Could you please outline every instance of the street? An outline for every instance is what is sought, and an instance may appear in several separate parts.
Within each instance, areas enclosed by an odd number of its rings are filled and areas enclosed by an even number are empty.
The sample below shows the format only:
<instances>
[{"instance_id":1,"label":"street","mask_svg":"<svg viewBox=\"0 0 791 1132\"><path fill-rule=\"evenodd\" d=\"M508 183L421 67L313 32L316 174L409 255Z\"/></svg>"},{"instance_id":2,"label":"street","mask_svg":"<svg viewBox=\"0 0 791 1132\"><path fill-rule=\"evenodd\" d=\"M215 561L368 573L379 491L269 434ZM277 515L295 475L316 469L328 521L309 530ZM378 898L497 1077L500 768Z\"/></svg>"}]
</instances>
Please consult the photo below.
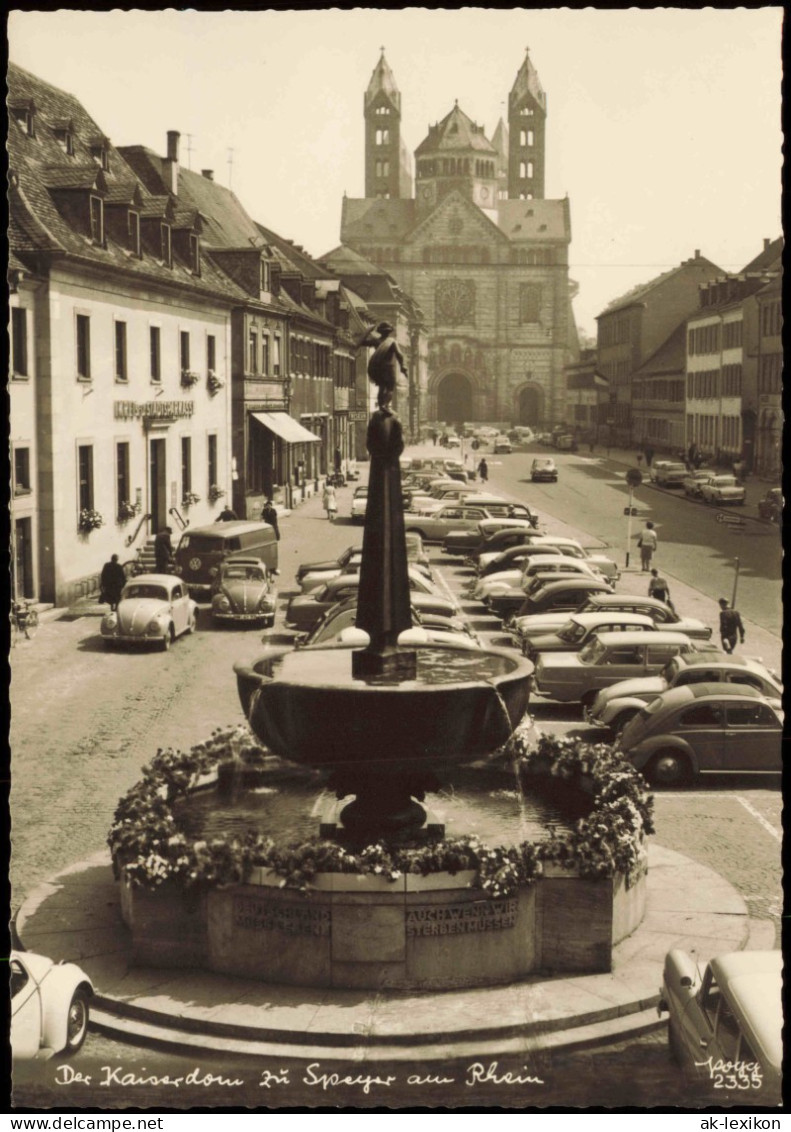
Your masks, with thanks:
<instances>
[{"instance_id":1,"label":"street","mask_svg":"<svg viewBox=\"0 0 791 1132\"><path fill-rule=\"evenodd\" d=\"M232 668L235 661L254 658L263 650L261 629L216 629L204 604L196 635L180 638L169 652L106 651L100 638L98 616L64 617L44 624L33 641L21 643L12 653L12 898L14 909L40 883L103 846L119 796L139 778L141 768L160 746L190 747L217 729L242 720ZM753 781L746 775L681 791L656 792L656 840L717 870L744 896L752 918L765 924L766 946L779 946L781 802L779 784ZM495 1087L462 1088L457 1103L550 1104L660 1104L672 1095L690 1105L707 1103L698 1085L683 1092L678 1072L668 1059L663 1033L600 1050L568 1054L545 1068L545 1085L505 1095ZM490 489L535 504L550 527L608 547L623 566L625 485L615 465L565 453L556 457L562 471L558 485L526 484L529 456L521 453L490 460ZM701 506L645 489L659 533L662 569L692 588L706 577L706 603L729 590L729 537ZM347 519L353 488L339 490L339 519L330 525L315 498L281 523L279 622L262 637L270 644L288 643L293 636L282 628L283 612L298 562L329 557L362 540L362 530ZM780 597L779 553L766 553L777 532L770 528L755 537L741 536L742 573L739 604L743 614L767 631L777 632ZM132 1048L93 1032L73 1066L123 1064L155 1074L194 1068L197 1058ZM531 707L537 729L596 733L582 722L579 706L536 702ZM236 1071L255 1086L244 1095L216 1103L299 1104L287 1088L261 1090L256 1072ZM431 562L456 596L469 579L469 571L434 545ZM387 1104L384 1095L351 1088L326 1096L316 1089L315 1104ZM505 643L497 623L463 598L464 611L489 643ZM624 573L618 591L645 592L645 575ZM109 1107L130 1103L130 1091L108 1089L101 1101ZM190 1093L163 1095L159 1091L156 1104L186 1105ZM219 1073L229 1068L214 1058L198 1058L203 1070ZM426 1088L419 1103L442 1104L443 1090ZM28 1066L17 1072L17 1090L36 1077ZM700 615L700 609L685 609L686 587L676 601L680 612ZM78 1089L71 1087L61 1103L74 1103Z\"/></svg>"}]
</instances>

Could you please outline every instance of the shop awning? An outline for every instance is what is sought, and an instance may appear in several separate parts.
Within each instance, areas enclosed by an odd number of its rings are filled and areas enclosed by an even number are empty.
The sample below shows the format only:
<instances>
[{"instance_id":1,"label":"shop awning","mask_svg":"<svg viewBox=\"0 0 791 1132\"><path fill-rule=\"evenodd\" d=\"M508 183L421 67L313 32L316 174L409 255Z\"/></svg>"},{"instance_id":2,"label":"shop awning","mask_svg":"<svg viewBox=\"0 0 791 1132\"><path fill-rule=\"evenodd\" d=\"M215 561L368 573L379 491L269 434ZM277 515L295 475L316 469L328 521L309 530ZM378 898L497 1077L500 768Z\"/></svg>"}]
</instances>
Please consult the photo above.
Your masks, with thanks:
<instances>
[{"instance_id":1,"label":"shop awning","mask_svg":"<svg viewBox=\"0 0 791 1132\"><path fill-rule=\"evenodd\" d=\"M285 412L254 412L250 415L259 423L289 444L296 444L320 442L320 438L315 435L296 421Z\"/></svg>"}]
</instances>

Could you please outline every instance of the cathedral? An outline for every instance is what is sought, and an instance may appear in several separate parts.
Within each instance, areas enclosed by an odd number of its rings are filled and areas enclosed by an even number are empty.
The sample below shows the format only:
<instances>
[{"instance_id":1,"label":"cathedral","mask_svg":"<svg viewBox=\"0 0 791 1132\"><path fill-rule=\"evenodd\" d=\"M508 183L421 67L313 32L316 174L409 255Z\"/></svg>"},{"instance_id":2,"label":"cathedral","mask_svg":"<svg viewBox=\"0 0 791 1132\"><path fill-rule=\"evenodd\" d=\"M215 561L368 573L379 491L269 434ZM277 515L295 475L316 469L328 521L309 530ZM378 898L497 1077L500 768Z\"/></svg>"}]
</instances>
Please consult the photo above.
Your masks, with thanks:
<instances>
[{"instance_id":1,"label":"cathedral","mask_svg":"<svg viewBox=\"0 0 791 1132\"><path fill-rule=\"evenodd\" d=\"M365 161L365 197L342 200L341 244L389 273L422 310L429 335L428 377L421 410L422 419L454 424L472 421L502 422L547 428L565 416L564 367L579 354L571 302L575 285L568 279L568 251L571 233L569 201L545 199L547 99L528 51L516 77L508 98L508 122L499 121L491 137L456 104L442 120L431 127L414 152L414 169L401 131L402 97L383 50L364 95Z\"/></svg>"}]
</instances>

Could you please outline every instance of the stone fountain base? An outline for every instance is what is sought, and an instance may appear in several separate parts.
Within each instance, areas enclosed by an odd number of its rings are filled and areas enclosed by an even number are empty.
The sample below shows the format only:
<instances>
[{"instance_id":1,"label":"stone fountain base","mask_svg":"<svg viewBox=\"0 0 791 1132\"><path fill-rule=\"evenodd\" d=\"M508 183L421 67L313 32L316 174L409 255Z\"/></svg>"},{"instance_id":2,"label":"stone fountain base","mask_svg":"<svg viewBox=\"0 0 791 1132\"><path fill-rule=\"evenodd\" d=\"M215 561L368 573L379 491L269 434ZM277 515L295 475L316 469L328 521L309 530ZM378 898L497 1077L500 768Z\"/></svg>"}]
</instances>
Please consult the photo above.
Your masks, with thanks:
<instances>
[{"instance_id":1,"label":"stone fountain base","mask_svg":"<svg viewBox=\"0 0 791 1132\"><path fill-rule=\"evenodd\" d=\"M133 960L138 964L177 968L194 967L274 984L355 989L443 990L504 984L535 974L592 973L612 970L612 949L638 927L646 910L646 871L627 889L622 876L594 882L549 865L547 874L513 896L494 899L470 886L474 873L406 875L393 882L377 877L340 874L320 874L308 896L280 888L280 878L266 869L255 869L250 883L191 894L171 883L153 891L122 885L122 916L131 933Z\"/></svg>"}]
</instances>

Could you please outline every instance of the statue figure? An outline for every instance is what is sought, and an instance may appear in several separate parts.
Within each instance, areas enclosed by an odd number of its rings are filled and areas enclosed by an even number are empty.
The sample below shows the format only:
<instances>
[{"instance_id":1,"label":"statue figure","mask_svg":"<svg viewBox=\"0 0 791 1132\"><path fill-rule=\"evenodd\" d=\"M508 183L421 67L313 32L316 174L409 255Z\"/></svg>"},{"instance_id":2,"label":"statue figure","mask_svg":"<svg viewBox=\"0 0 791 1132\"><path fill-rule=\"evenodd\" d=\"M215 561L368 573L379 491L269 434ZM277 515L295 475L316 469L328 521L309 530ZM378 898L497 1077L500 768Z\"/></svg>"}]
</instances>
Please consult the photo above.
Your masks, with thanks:
<instances>
[{"instance_id":1,"label":"statue figure","mask_svg":"<svg viewBox=\"0 0 791 1132\"><path fill-rule=\"evenodd\" d=\"M403 356L394 337L394 329L388 322L382 322L374 329L369 330L358 342L357 349L365 345L375 346L375 350L368 363L368 375L371 382L377 386L379 390L377 402L380 410L387 410L392 400L399 371L408 378Z\"/></svg>"}]
</instances>

